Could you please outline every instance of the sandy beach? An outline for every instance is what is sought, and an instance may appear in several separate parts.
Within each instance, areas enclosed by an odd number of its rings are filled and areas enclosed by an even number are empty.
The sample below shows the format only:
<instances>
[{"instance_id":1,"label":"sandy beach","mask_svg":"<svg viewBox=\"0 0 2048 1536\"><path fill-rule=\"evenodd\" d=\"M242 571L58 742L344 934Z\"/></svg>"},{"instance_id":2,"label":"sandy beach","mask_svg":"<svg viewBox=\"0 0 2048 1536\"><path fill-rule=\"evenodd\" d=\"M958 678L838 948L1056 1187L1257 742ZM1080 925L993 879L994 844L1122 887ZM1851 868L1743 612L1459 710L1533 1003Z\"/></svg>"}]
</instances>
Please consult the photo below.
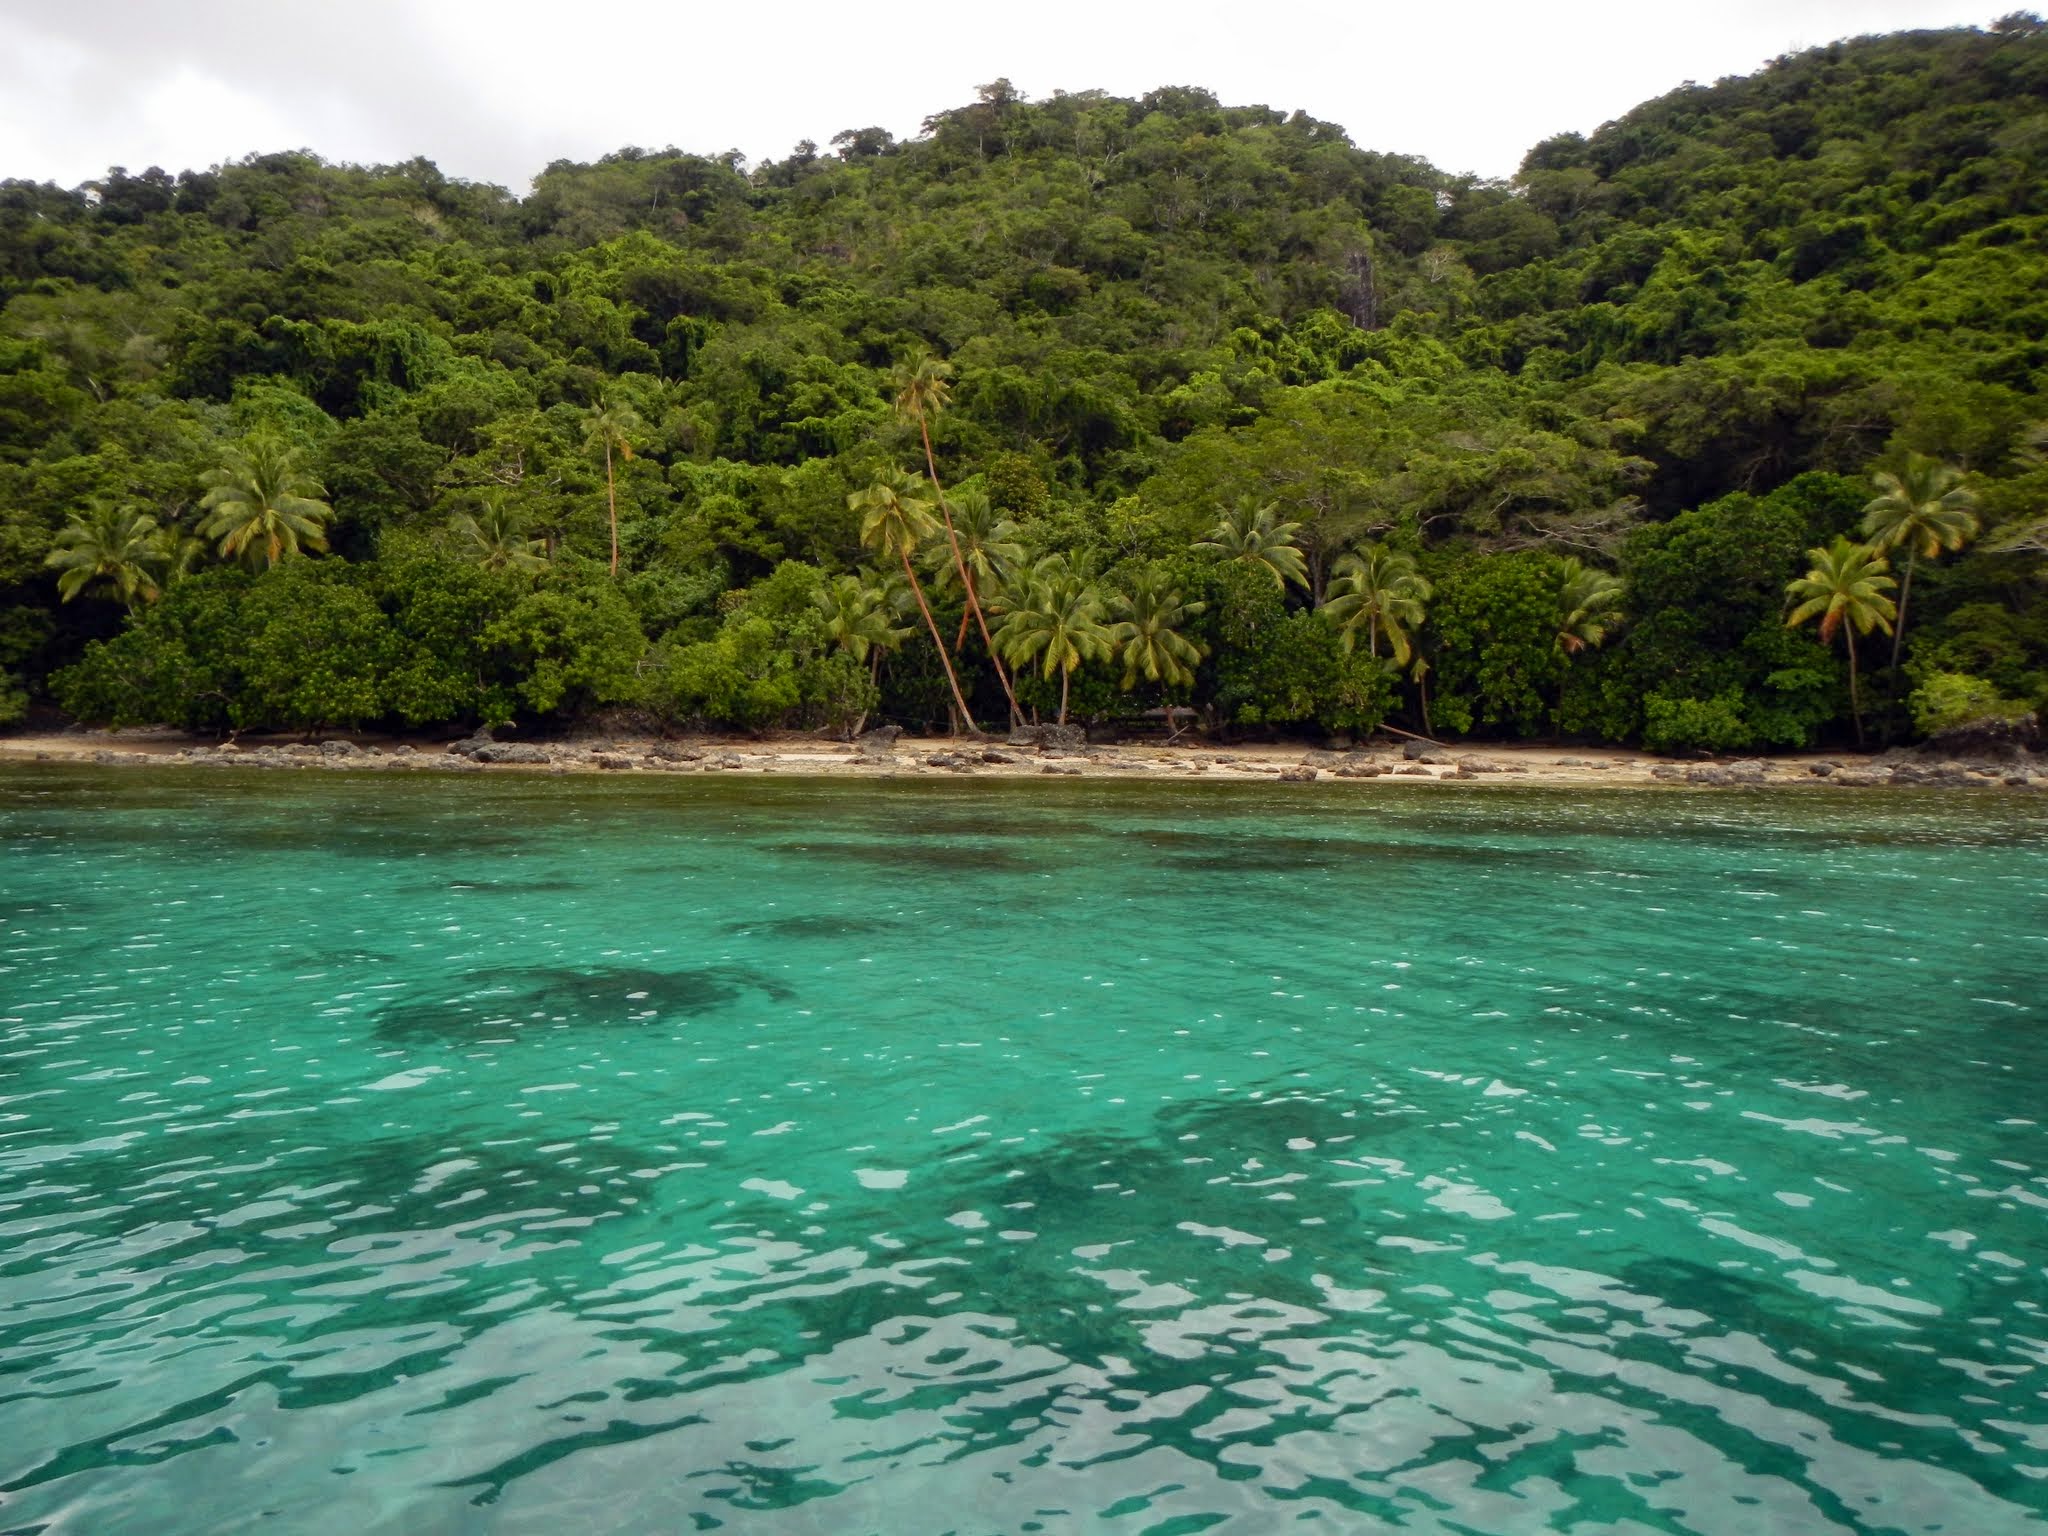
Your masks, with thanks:
<instances>
[{"instance_id":1,"label":"sandy beach","mask_svg":"<svg viewBox=\"0 0 2048 1536\"><path fill-rule=\"evenodd\" d=\"M296 737L244 737L230 744L160 728L20 734L0 737L0 763L65 762L137 766L252 767L313 770L546 774L763 774L834 777L1076 777L1232 781L1440 783L1573 787L1924 786L2048 790L2048 772L2036 757L1950 762L1900 751L1874 758L1816 753L1705 762L1677 762L1612 748L1434 744L1382 740L1341 751L1284 743L1224 745L1187 738L1178 743L1037 746L990 738L868 738L855 745L802 735L779 738L595 736L530 741L353 735L310 742Z\"/></svg>"}]
</instances>

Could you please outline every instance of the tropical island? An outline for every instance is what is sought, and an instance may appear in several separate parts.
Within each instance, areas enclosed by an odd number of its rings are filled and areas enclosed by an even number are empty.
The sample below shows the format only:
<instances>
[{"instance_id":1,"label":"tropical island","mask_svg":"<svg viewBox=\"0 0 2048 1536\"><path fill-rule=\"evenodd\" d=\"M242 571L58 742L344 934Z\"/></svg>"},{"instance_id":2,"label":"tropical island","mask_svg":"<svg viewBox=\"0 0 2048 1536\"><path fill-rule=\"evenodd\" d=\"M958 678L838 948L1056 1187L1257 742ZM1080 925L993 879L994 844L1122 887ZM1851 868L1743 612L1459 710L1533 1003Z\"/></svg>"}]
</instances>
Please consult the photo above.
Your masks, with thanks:
<instances>
[{"instance_id":1,"label":"tropical island","mask_svg":"<svg viewBox=\"0 0 2048 1536\"><path fill-rule=\"evenodd\" d=\"M631 729L850 737L881 722L928 735L1072 721L1206 742L1361 739L1383 726L1444 741L1581 743L1661 754L1764 754L1901 745L1973 721L2009 721L2022 739L2048 697L2048 27L2023 13L1986 28L1862 38L1649 102L1595 133L1539 143L1505 184L1354 146L1334 124L1189 88L1028 98L1001 79L906 142L860 127L769 162L644 149L545 168L524 198L413 163L360 169L293 152L178 173L117 169L85 187L0 183L0 721L174 727L190 733Z\"/></svg>"}]
</instances>

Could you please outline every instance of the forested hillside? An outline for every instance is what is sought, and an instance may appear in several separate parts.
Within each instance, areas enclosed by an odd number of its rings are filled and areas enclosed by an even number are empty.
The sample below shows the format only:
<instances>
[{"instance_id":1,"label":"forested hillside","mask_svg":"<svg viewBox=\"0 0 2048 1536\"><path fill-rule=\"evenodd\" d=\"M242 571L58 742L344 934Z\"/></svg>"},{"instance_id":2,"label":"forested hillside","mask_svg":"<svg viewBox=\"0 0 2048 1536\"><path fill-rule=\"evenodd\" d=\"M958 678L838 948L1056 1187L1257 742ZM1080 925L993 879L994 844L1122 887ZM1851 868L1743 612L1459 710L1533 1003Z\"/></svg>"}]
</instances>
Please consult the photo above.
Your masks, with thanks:
<instances>
[{"instance_id":1,"label":"forested hillside","mask_svg":"<svg viewBox=\"0 0 2048 1536\"><path fill-rule=\"evenodd\" d=\"M681 725L829 727L1011 716L1114 718L1185 704L1214 731L1358 731L1381 719L1441 734L1599 738L1666 750L1789 747L1890 735L2048 703L2048 29L2024 14L1989 28L1850 41L1650 102L1597 132L1538 144L1506 185L1355 147L1336 125L1175 87L1133 101L1087 92L1031 102L999 81L907 143L869 127L758 166L666 150L549 165L526 197L447 179L426 161L363 170L287 153L179 175L117 171L84 188L0 185L0 720L51 703L86 719L223 729L548 723L621 707Z\"/></svg>"}]
</instances>

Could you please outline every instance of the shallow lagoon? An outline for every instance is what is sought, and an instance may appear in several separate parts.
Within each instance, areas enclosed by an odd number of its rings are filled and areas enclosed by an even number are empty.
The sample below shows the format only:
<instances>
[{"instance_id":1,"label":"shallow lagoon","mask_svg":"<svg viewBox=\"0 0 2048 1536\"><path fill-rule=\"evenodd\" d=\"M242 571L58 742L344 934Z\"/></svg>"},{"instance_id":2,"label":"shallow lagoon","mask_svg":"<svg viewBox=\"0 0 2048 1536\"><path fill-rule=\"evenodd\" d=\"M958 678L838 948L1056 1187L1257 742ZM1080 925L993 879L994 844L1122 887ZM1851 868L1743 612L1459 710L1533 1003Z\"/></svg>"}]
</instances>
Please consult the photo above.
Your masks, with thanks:
<instances>
[{"instance_id":1,"label":"shallow lagoon","mask_svg":"<svg viewBox=\"0 0 2048 1536\"><path fill-rule=\"evenodd\" d=\"M0 1532L401 1532L1235 1532L2000 1532L2048 1528L2048 808L2018 798L1533 791L1478 787L374 778L21 767L0 775Z\"/></svg>"}]
</instances>

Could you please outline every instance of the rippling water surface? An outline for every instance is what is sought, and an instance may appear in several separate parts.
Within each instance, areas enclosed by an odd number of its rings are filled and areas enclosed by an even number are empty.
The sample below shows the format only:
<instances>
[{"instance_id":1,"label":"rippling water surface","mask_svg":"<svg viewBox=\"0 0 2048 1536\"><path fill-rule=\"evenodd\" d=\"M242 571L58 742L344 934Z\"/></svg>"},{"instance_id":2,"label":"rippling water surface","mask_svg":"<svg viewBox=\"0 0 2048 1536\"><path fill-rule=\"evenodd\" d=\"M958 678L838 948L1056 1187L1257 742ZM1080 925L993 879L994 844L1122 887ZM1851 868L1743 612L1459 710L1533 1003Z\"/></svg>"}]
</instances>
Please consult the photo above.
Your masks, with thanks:
<instances>
[{"instance_id":1,"label":"rippling water surface","mask_svg":"<svg viewBox=\"0 0 2048 1536\"><path fill-rule=\"evenodd\" d=\"M2048 814L2016 799L1067 784L444 781L21 769L0 776L0 1531L85 1533L756 1532L1401 1532L2001 1533L2048 1529Z\"/></svg>"}]
</instances>

